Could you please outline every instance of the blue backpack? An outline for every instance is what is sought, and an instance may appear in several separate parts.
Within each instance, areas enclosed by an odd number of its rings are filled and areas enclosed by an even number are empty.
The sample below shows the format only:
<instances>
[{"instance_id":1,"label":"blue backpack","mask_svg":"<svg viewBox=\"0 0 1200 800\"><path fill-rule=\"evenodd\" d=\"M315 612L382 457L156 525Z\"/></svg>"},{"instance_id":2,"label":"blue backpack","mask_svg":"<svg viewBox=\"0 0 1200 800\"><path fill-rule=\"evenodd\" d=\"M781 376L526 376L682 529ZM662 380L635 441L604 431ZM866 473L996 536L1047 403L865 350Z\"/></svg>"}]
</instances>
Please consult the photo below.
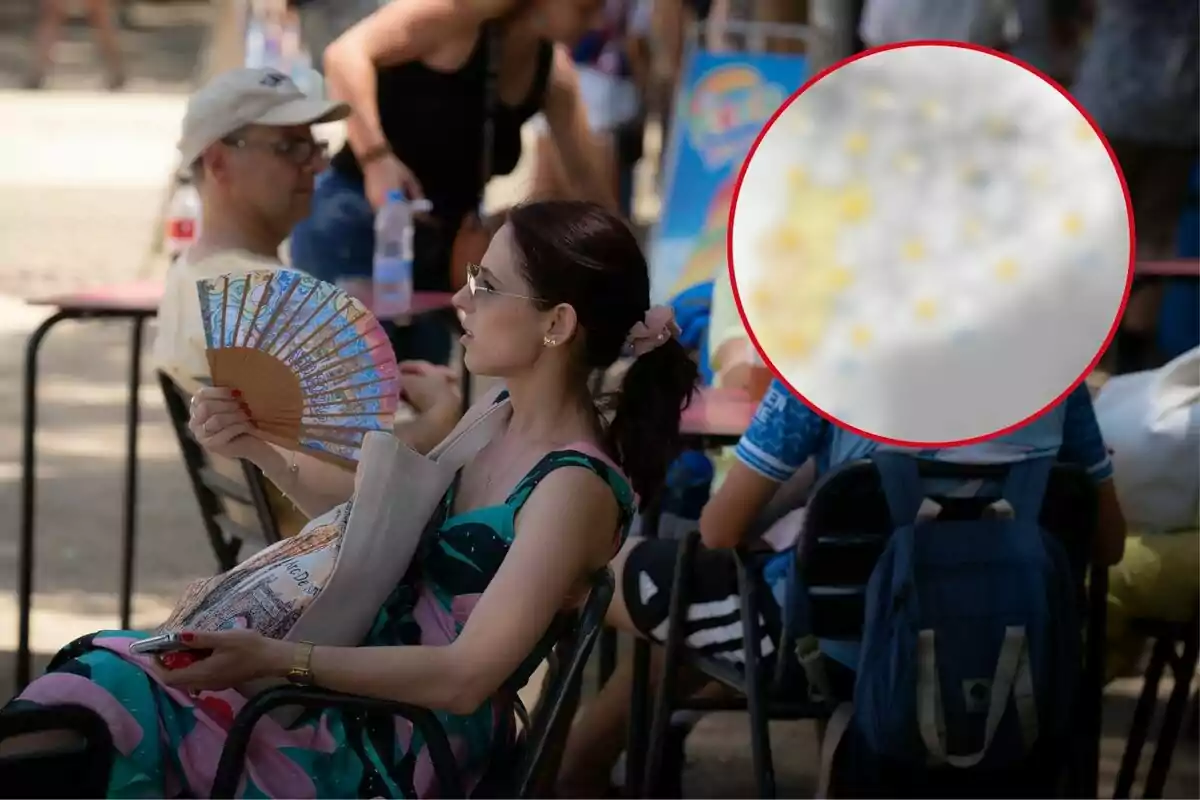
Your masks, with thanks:
<instances>
[{"instance_id":1,"label":"blue backpack","mask_svg":"<svg viewBox=\"0 0 1200 800\"><path fill-rule=\"evenodd\" d=\"M1038 521L1052 459L1036 459L1010 465L999 497L978 520L938 520L941 506L926 496L914 457L897 453L874 454L895 528L868 584L863 642L855 686L853 723L869 750L894 762L911 766L1000 767L1022 763L1037 741L1059 741L1070 725L1081 661L1080 628L1075 585L1065 549Z\"/></svg>"}]
</instances>

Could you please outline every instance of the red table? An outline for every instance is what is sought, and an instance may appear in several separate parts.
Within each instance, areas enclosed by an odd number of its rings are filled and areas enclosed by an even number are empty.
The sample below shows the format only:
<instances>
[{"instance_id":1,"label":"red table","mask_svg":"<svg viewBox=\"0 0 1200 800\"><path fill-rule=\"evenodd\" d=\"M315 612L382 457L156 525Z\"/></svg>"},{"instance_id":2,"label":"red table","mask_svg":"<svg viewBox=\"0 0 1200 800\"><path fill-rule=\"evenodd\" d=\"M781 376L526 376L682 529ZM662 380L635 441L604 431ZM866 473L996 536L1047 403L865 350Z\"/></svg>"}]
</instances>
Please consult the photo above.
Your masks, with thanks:
<instances>
[{"instance_id":1,"label":"red table","mask_svg":"<svg viewBox=\"0 0 1200 800\"><path fill-rule=\"evenodd\" d=\"M1200 278L1200 259L1176 259L1172 260L1140 261L1135 266L1135 275L1139 277L1161 276L1166 277L1183 277Z\"/></svg>"},{"instance_id":2,"label":"red table","mask_svg":"<svg viewBox=\"0 0 1200 800\"><path fill-rule=\"evenodd\" d=\"M706 449L735 444L747 428L758 406L758 402L754 400L744 391L730 389L704 388L694 396L690 405L684 412L681 421L681 434L687 447Z\"/></svg>"},{"instance_id":3,"label":"red table","mask_svg":"<svg viewBox=\"0 0 1200 800\"><path fill-rule=\"evenodd\" d=\"M52 328L66 320L126 319L132 322L128 392L125 473L123 499L120 622L122 628L129 628L131 621L138 468L137 437L140 416L139 391L145 321L156 316L164 285L158 281L143 281L30 300L29 305L56 308L54 312L33 331L26 344L23 383L22 469L19 544L19 622L16 673L16 686L18 694L31 679L30 627L33 595L35 496L38 354L43 341ZM417 314L451 308L452 293L416 292L412 310ZM463 370L464 405L469 399L469 375Z\"/></svg>"}]
</instances>

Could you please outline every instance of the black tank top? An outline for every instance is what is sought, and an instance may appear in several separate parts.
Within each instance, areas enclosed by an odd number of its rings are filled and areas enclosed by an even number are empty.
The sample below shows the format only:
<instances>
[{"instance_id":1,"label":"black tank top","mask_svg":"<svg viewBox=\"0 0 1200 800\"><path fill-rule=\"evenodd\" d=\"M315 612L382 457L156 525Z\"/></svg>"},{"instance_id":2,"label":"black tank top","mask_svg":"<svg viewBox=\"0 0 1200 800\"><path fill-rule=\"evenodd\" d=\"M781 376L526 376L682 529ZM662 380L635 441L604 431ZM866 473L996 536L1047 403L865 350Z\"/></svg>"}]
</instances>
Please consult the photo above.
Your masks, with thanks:
<instances>
[{"instance_id":1,"label":"black tank top","mask_svg":"<svg viewBox=\"0 0 1200 800\"><path fill-rule=\"evenodd\" d=\"M475 210L481 192L485 78L488 65L490 36L484 30L463 68L451 73L436 71L416 61L381 69L377 72L377 100L383 133L398 158L413 171L433 205L433 216L449 227L451 236L465 213ZM541 41L538 48L536 73L530 92L519 106L510 106L497 100L494 122L492 175L506 175L514 169L522 153L520 130L524 122L543 108L553 57L553 44ZM333 158L333 167L349 176L361 177L361 170L348 144Z\"/></svg>"}]
</instances>

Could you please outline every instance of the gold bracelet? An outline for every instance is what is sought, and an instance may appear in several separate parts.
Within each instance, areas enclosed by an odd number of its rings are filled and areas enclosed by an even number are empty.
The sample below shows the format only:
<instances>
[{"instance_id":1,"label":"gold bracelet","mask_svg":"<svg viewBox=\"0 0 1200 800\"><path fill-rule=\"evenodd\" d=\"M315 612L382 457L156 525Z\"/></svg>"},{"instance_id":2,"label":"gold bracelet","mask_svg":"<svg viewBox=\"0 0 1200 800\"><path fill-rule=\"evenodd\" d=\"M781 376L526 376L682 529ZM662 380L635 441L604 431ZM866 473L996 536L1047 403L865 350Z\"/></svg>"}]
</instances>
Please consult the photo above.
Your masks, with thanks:
<instances>
[{"instance_id":1,"label":"gold bracelet","mask_svg":"<svg viewBox=\"0 0 1200 800\"><path fill-rule=\"evenodd\" d=\"M288 466L288 480L284 481L288 488L280 487L280 494L289 501L295 509L300 509L292 495L296 487L300 482L300 465L296 463L296 454L294 450L292 452L292 462Z\"/></svg>"},{"instance_id":2,"label":"gold bracelet","mask_svg":"<svg viewBox=\"0 0 1200 800\"><path fill-rule=\"evenodd\" d=\"M299 467L296 461L296 454L293 450L291 457L291 462L288 468L289 478L286 482L289 488L285 490L282 490L282 494L289 499L292 499L291 494L299 483Z\"/></svg>"}]
</instances>

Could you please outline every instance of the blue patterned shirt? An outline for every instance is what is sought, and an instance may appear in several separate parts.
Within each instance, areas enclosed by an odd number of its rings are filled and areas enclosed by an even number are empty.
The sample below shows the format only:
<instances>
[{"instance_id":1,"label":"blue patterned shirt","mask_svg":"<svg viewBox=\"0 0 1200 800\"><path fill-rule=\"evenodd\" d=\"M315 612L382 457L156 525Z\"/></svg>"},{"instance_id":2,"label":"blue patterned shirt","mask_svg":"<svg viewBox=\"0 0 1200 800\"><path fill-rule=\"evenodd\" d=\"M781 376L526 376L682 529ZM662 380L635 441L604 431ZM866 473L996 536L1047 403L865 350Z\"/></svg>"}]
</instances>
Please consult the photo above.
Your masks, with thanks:
<instances>
[{"instance_id":1,"label":"blue patterned shirt","mask_svg":"<svg viewBox=\"0 0 1200 800\"><path fill-rule=\"evenodd\" d=\"M792 477L809 458L815 458L818 477L839 464L868 456L881 446L877 442L849 433L826 421L788 391L777 379L771 384L746 432L737 445L737 458L747 467L769 479L782 482ZM1030 424L989 442L962 447L916 451L920 456L964 463L1001 463L1044 456L1056 456L1058 460L1081 465L1098 481L1112 477L1112 465L1097 422L1087 386L1080 384L1061 404Z\"/></svg>"}]
</instances>

